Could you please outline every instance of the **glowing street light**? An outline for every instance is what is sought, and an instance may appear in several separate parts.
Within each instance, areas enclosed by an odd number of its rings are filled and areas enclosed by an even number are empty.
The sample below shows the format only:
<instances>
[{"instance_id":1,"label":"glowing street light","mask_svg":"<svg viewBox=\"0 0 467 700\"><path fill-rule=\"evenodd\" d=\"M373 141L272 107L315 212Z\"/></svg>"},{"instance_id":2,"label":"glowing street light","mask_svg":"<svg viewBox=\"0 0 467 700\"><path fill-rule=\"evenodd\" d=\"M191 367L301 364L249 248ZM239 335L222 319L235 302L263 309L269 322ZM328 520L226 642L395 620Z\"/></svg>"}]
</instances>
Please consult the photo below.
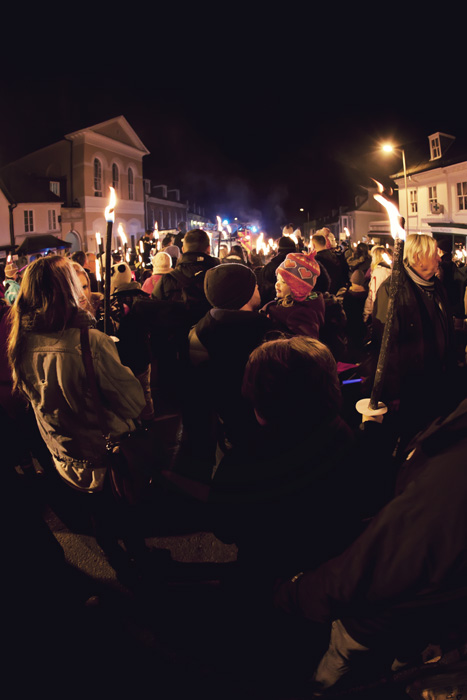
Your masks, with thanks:
<instances>
[{"instance_id":1,"label":"glowing street light","mask_svg":"<svg viewBox=\"0 0 467 700\"><path fill-rule=\"evenodd\" d=\"M405 192L406 200L406 213L405 230L408 236L409 232L409 213L408 200L409 196L407 182L407 173L406 164L405 153L404 149L395 148L390 144L383 144L382 147L383 152L390 153L397 153L401 154L403 167L404 179Z\"/></svg>"}]
</instances>

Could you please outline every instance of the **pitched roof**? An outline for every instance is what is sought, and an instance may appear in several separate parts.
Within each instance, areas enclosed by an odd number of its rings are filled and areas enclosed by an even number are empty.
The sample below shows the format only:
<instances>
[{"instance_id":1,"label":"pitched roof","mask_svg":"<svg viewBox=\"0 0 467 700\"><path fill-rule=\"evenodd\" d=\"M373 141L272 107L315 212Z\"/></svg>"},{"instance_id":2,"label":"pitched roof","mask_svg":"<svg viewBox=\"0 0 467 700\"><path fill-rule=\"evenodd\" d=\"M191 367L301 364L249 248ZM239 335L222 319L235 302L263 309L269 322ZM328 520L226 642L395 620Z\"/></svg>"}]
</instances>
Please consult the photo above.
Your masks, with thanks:
<instances>
[{"instance_id":1,"label":"pitched roof","mask_svg":"<svg viewBox=\"0 0 467 700\"><path fill-rule=\"evenodd\" d=\"M430 147L428 138L420 141L410 143L404 146L406 161L406 167L407 175L411 175L464 162L467 162L467 139L465 136L449 138L442 138L446 135L439 133L442 139L442 154L440 158L430 160ZM392 175L392 179L397 179L405 176L402 168Z\"/></svg>"},{"instance_id":2,"label":"pitched roof","mask_svg":"<svg viewBox=\"0 0 467 700\"><path fill-rule=\"evenodd\" d=\"M10 203L38 203L42 202L55 203L63 202L63 198L56 195L51 191L49 186L50 178L41 178L23 173L15 169L12 169L3 173L0 182L1 188Z\"/></svg>"},{"instance_id":3,"label":"pitched roof","mask_svg":"<svg viewBox=\"0 0 467 700\"><path fill-rule=\"evenodd\" d=\"M124 116L119 116L65 135L66 139L72 140L88 132L93 132L109 138L115 140L142 151L147 155L149 152Z\"/></svg>"}]
</instances>

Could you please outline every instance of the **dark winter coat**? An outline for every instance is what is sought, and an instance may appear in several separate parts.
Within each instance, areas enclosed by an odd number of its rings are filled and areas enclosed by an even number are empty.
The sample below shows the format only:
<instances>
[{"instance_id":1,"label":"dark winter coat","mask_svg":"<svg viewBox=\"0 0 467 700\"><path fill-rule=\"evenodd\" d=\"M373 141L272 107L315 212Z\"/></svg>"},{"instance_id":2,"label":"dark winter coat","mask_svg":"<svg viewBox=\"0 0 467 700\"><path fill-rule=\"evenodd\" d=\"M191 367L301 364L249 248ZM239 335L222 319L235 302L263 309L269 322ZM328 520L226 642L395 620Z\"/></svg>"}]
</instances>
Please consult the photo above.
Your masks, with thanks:
<instances>
[{"instance_id":1,"label":"dark winter coat","mask_svg":"<svg viewBox=\"0 0 467 700\"><path fill-rule=\"evenodd\" d=\"M449 313L445 291L438 279L434 279L434 293L431 297L412 281L406 272L402 269L395 307L393 334L382 397L383 401L399 400L404 416L413 426L413 434L445 410L453 410L450 403L455 396L452 385L456 368L454 349L452 317ZM378 290L373 311L373 352L376 360L386 321L389 298L390 277L383 282ZM459 402L454 398L454 406Z\"/></svg>"},{"instance_id":2,"label":"dark winter coat","mask_svg":"<svg viewBox=\"0 0 467 700\"><path fill-rule=\"evenodd\" d=\"M218 259L205 253L190 252L181 254L175 269L164 275L156 285L152 293L152 298L162 301L176 302L184 305L189 313L189 325L196 323L211 307L204 294L204 278L206 271L221 263Z\"/></svg>"},{"instance_id":3,"label":"dark winter coat","mask_svg":"<svg viewBox=\"0 0 467 700\"><path fill-rule=\"evenodd\" d=\"M403 636L418 630L421 624L431 633L430 624L449 624L452 620L467 621L467 482L466 477L467 429L467 399L448 418L434 423L408 447L406 460L400 471L394 499L386 505L354 543L342 554L317 569L283 585L276 593L279 606L294 610L314 622L329 622L340 617L352 637L364 645L374 646L383 633L386 642L389 629Z\"/></svg>"},{"instance_id":4,"label":"dark winter coat","mask_svg":"<svg viewBox=\"0 0 467 700\"><path fill-rule=\"evenodd\" d=\"M265 314L274 324L275 329L290 335L303 335L318 339L325 320L325 305L322 293L317 293L315 297L301 302L295 300L291 306L286 306L277 301L273 301L264 306L261 312Z\"/></svg>"}]
</instances>

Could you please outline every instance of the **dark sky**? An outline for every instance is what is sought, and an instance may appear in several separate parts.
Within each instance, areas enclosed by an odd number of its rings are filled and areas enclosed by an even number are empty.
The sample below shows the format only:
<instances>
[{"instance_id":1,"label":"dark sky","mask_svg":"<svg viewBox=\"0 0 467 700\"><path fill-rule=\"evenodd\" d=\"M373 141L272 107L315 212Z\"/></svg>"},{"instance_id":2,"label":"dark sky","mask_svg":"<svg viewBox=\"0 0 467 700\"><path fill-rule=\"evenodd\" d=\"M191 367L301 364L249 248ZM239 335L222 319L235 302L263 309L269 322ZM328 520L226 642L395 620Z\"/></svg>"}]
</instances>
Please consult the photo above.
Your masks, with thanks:
<instances>
[{"instance_id":1,"label":"dark sky","mask_svg":"<svg viewBox=\"0 0 467 700\"><path fill-rule=\"evenodd\" d=\"M446 78L455 74L440 71L440 58L429 70L401 70L401 60L394 57L395 46L385 45L380 36L355 49L339 42L335 24L330 36L291 37L278 15L278 30L261 43L247 25L222 38L225 23L211 24L207 34L173 32L169 40L159 25L133 43L124 33L124 22L113 26L112 41L96 44L98 31L94 30L87 43L76 29L66 48L36 44L20 51L22 61L9 54L7 67L0 81L2 101L0 112L0 166L36 148L55 142L65 134L123 114L152 154L144 158L144 175L182 190L182 197L206 206L208 214L256 219L275 236L284 222L300 223L300 206L312 217L351 202L362 186L370 185L370 176L384 180L401 165L397 158L377 154L378 143L391 137L401 146L440 130L456 135L467 128L462 94L451 90ZM429 86L443 77L436 95ZM191 18L184 17L186 28Z\"/></svg>"}]
</instances>

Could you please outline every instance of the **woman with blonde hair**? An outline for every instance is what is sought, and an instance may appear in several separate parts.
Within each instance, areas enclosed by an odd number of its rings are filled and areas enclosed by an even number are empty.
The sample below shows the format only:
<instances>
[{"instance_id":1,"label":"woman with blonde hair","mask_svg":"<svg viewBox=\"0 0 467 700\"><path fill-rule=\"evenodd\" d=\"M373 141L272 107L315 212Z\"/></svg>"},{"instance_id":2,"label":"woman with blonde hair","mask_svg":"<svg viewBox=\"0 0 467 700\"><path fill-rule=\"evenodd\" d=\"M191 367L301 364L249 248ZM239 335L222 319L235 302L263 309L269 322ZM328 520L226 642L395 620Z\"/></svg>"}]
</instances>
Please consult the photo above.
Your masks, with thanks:
<instances>
[{"instance_id":1,"label":"woman with blonde hair","mask_svg":"<svg viewBox=\"0 0 467 700\"><path fill-rule=\"evenodd\" d=\"M371 316L377 292L381 284L391 273L391 266L385 259L385 255L387 258L387 249L381 245L374 245L370 252L371 257L370 274L370 280L368 290L368 294L365 303L363 313L363 319L366 323Z\"/></svg>"},{"instance_id":2,"label":"woman with blonde hair","mask_svg":"<svg viewBox=\"0 0 467 700\"><path fill-rule=\"evenodd\" d=\"M86 502L81 495L80 506L89 508L97 541L116 570L145 550L144 541L134 530L130 515L114 502L107 479L105 462L106 448L83 362L80 333L82 328L89 328L89 341L98 388L102 399L104 417L111 438L132 431L145 405L144 396L140 384L131 371L121 363L113 340L93 327L96 321L83 302L84 294L76 271L69 259L55 255L36 259L26 270L16 302L12 310L12 320L8 351L14 387L24 394L32 406L41 435L50 453L56 470L60 476L74 491L86 494ZM118 546L117 529L123 522L124 537L126 552Z\"/></svg>"}]
</instances>

